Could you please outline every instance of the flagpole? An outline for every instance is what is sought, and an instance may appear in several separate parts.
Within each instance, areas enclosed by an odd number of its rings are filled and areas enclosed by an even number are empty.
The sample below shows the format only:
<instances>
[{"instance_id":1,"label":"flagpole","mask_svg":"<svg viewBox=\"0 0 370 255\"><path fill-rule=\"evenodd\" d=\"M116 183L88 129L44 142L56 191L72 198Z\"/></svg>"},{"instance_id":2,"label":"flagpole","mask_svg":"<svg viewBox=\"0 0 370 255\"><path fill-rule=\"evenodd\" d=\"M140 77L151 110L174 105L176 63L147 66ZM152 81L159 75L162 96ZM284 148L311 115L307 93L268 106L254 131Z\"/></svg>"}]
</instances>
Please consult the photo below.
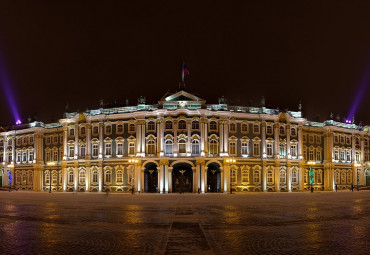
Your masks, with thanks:
<instances>
[{"instance_id":1,"label":"flagpole","mask_svg":"<svg viewBox=\"0 0 370 255\"><path fill-rule=\"evenodd\" d=\"M184 61L182 61L182 83L184 83Z\"/></svg>"}]
</instances>

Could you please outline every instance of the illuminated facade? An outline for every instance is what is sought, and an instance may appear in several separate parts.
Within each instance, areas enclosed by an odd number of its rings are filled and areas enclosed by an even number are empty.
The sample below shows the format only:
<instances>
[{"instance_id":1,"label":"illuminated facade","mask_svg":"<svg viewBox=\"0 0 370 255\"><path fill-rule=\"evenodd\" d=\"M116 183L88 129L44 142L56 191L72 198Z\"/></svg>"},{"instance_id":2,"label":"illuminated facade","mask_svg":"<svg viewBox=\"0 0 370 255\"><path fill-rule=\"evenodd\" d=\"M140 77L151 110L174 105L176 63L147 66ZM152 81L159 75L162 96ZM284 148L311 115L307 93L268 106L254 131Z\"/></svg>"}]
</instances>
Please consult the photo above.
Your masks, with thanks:
<instances>
[{"instance_id":1,"label":"illuminated facade","mask_svg":"<svg viewBox=\"0 0 370 255\"><path fill-rule=\"evenodd\" d=\"M155 105L147 105L142 97L137 106L110 108L102 108L81 113L66 113L64 119L60 119L58 123L47 124L36 122L20 125L13 130L3 130L0 134L0 185L7 188L9 172L13 175L12 188L29 190L80 191L105 191L128 192L132 190L143 192L229 192L231 187L234 191L299 191L308 190L312 187L316 190L333 190L336 186L340 189L348 188L352 185L370 186L369 151L369 135L368 128L359 127L354 124L342 123L331 120L321 123L309 121L301 116L301 112L281 112L275 109L232 106L227 105L222 97L217 104L206 104L205 100L183 90L171 94L167 94ZM310 169L314 169L312 178L309 174Z\"/></svg>"}]
</instances>

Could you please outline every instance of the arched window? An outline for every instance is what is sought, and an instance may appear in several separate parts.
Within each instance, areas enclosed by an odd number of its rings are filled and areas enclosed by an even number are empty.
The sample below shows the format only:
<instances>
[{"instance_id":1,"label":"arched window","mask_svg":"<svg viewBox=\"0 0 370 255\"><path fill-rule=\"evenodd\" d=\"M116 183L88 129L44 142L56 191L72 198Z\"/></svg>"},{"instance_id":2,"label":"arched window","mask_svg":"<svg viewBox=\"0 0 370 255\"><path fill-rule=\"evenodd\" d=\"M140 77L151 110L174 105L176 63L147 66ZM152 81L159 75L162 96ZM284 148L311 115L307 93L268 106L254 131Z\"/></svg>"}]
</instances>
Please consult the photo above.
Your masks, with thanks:
<instances>
[{"instance_id":1,"label":"arched window","mask_svg":"<svg viewBox=\"0 0 370 255\"><path fill-rule=\"evenodd\" d=\"M173 126L172 121L168 120L165 122L165 126L166 130L172 130Z\"/></svg>"},{"instance_id":2,"label":"arched window","mask_svg":"<svg viewBox=\"0 0 370 255\"><path fill-rule=\"evenodd\" d=\"M110 170L106 170L105 173L105 183L111 183L111 171Z\"/></svg>"},{"instance_id":3,"label":"arched window","mask_svg":"<svg viewBox=\"0 0 370 255\"><path fill-rule=\"evenodd\" d=\"M148 131L155 131L155 125L154 121L149 121L148 124Z\"/></svg>"},{"instance_id":4,"label":"arched window","mask_svg":"<svg viewBox=\"0 0 370 255\"><path fill-rule=\"evenodd\" d=\"M105 145L105 155L107 156L111 156L112 154L112 146L111 142L107 142Z\"/></svg>"},{"instance_id":5,"label":"arched window","mask_svg":"<svg viewBox=\"0 0 370 255\"><path fill-rule=\"evenodd\" d=\"M266 132L268 135L272 135L273 134L273 130L271 125L267 125L266 128Z\"/></svg>"},{"instance_id":6,"label":"arched window","mask_svg":"<svg viewBox=\"0 0 370 255\"><path fill-rule=\"evenodd\" d=\"M345 184L346 182L346 173L347 172L343 171L341 173L341 184Z\"/></svg>"},{"instance_id":7,"label":"arched window","mask_svg":"<svg viewBox=\"0 0 370 255\"><path fill-rule=\"evenodd\" d=\"M285 130L283 126L280 126L279 131L280 129L280 135L284 135L285 134Z\"/></svg>"},{"instance_id":8,"label":"arched window","mask_svg":"<svg viewBox=\"0 0 370 255\"><path fill-rule=\"evenodd\" d=\"M292 127L294 128L291 128L291 136L296 136L296 128Z\"/></svg>"},{"instance_id":9,"label":"arched window","mask_svg":"<svg viewBox=\"0 0 370 255\"><path fill-rule=\"evenodd\" d=\"M229 127L230 132L236 132L236 124L235 123L231 123Z\"/></svg>"},{"instance_id":10,"label":"arched window","mask_svg":"<svg viewBox=\"0 0 370 255\"><path fill-rule=\"evenodd\" d=\"M96 135L99 133L99 127L98 126L94 126L93 129L93 134Z\"/></svg>"},{"instance_id":11,"label":"arched window","mask_svg":"<svg viewBox=\"0 0 370 255\"><path fill-rule=\"evenodd\" d=\"M268 170L267 173L267 180L268 184L273 184L273 171L272 170Z\"/></svg>"},{"instance_id":12,"label":"arched window","mask_svg":"<svg viewBox=\"0 0 370 255\"><path fill-rule=\"evenodd\" d=\"M79 175L79 183L80 185L84 185L86 180L85 181L86 175L86 174L85 170L80 170Z\"/></svg>"},{"instance_id":13,"label":"arched window","mask_svg":"<svg viewBox=\"0 0 370 255\"><path fill-rule=\"evenodd\" d=\"M117 145L117 153L116 154L120 156L123 156L123 143L122 142L118 142Z\"/></svg>"},{"instance_id":14,"label":"arched window","mask_svg":"<svg viewBox=\"0 0 370 255\"><path fill-rule=\"evenodd\" d=\"M186 121L184 120L180 120L178 123L178 129L183 130L187 129L186 128Z\"/></svg>"},{"instance_id":15,"label":"arched window","mask_svg":"<svg viewBox=\"0 0 370 255\"><path fill-rule=\"evenodd\" d=\"M80 133L81 135L85 135L86 131L86 130L84 126L83 125L80 129Z\"/></svg>"},{"instance_id":16,"label":"arched window","mask_svg":"<svg viewBox=\"0 0 370 255\"><path fill-rule=\"evenodd\" d=\"M236 141L230 141L229 144L229 151L230 155L236 155L237 151L236 153Z\"/></svg>"},{"instance_id":17,"label":"arched window","mask_svg":"<svg viewBox=\"0 0 370 255\"><path fill-rule=\"evenodd\" d=\"M321 184L322 182L322 170L318 170L316 173L316 182L317 184Z\"/></svg>"},{"instance_id":18,"label":"arched window","mask_svg":"<svg viewBox=\"0 0 370 255\"><path fill-rule=\"evenodd\" d=\"M93 184L97 184L98 182L98 174L97 170L93 170L92 173L92 182Z\"/></svg>"},{"instance_id":19,"label":"arched window","mask_svg":"<svg viewBox=\"0 0 370 255\"><path fill-rule=\"evenodd\" d=\"M99 149L98 148L98 144L97 143L93 143L92 148L92 156L94 157L98 157L98 156L99 152L98 154Z\"/></svg>"},{"instance_id":20,"label":"arched window","mask_svg":"<svg viewBox=\"0 0 370 255\"><path fill-rule=\"evenodd\" d=\"M231 184L236 184L237 182L237 169L233 167L231 169Z\"/></svg>"},{"instance_id":21,"label":"arched window","mask_svg":"<svg viewBox=\"0 0 370 255\"><path fill-rule=\"evenodd\" d=\"M209 144L209 154L213 155L217 155L218 153L218 143L216 139L212 139Z\"/></svg>"},{"instance_id":22,"label":"arched window","mask_svg":"<svg viewBox=\"0 0 370 255\"><path fill-rule=\"evenodd\" d=\"M335 184L340 184L340 172L339 171L335 171Z\"/></svg>"},{"instance_id":23,"label":"arched window","mask_svg":"<svg viewBox=\"0 0 370 255\"><path fill-rule=\"evenodd\" d=\"M192 141L192 155L199 155L200 153L200 147L199 140L196 139Z\"/></svg>"},{"instance_id":24,"label":"arched window","mask_svg":"<svg viewBox=\"0 0 370 255\"><path fill-rule=\"evenodd\" d=\"M74 172L73 171L69 171L68 178L68 182L69 184L73 184L74 182Z\"/></svg>"},{"instance_id":25,"label":"arched window","mask_svg":"<svg viewBox=\"0 0 370 255\"><path fill-rule=\"evenodd\" d=\"M110 134L112 131L112 127L110 124L105 127L105 132L106 134Z\"/></svg>"},{"instance_id":26,"label":"arched window","mask_svg":"<svg viewBox=\"0 0 370 255\"><path fill-rule=\"evenodd\" d=\"M272 157L273 155L273 146L272 142L268 142L266 145L267 153L267 157Z\"/></svg>"},{"instance_id":27,"label":"arched window","mask_svg":"<svg viewBox=\"0 0 370 255\"><path fill-rule=\"evenodd\" d=\"M129 142L129 148L128 152L129 150L129 155L134 155L135 153L135 142Z\"/></svg>"},{"instance_id":28,"label":"arched window","mask_svg":"<svg viewBox=\"0 0 370 255\"><path fill-rule=\"evenodd\" d=\"M243 171L242 169L242 184L248 184L249 180L249 171L248 169L244 169Z\"/></svg>"},{"instance_id":29,"label":"arched window","mask_svg":"<svg viewBox=\"0 0 370 255\"><path fill-rule=\"evenodd\" d=\"M243 141L241 144L241 154L244 155L248 155L248 143L247 141Z\"/></svg>"},{"instance_id":30,"label":"arched window","mask_svg":"<svg viewBox=\"0 0 370 255\"><path fill-rule=\"evenodd\" d=\"M172 140L169 140L169 139L165 141L165 154L167 155L171 155L173 152L173 144Z\"/></svg>"},{"instance_id":31,"label":"arched window","mask_svg":"<svg viewBox=\"0 0 370 255\"><path fill-rule=\"evenodd\" d=\"M147 154L150 155L154 155L156 152L155 140L151 139L153 140L148 140L147 145Z\"/></svg>"},{"instance_id":32,"label":"arched window","mask_svg":"<svg viewBox=\"0 0 370 255\"><path fill-rule=\"evenodd\" d=\"M292 172L292 176L291 180L292 178L292 183L295 184L299 183L298 182L298 171L295 169L293 169Z\"/></svg>"},{"instance_id":33,"label":"arched window","mask_svg":"<svg viewBox=\"0 0 370 255\"><path fill-rule=\"evenodd\" d=\"M180 138L178 142L179 148L179 153L186 153L186 141L183 137L181 140Z\"/></svg>"},{"instance_id":34,"label":"arched window","mask_svg":"<svg viewBox=\"0 0 370 255\"><path fill-rule=\"evenodd\" d=\"M52 184L54 185L58 184L57 183L58 176L57 171L53 171L52 174ZM32 173L31 174L32 176Z\"/></svg>"},{"instance_id":35,"label":"arched window","mask_svg":"<svg viewBox=\"0 0 370 255\"><path fill-rule=\"evenodd\" d=\"M116 127L116 132L119 133L123 133L123 125L122 124L118 124Z\"/></svg>"},{"instance_id":36,"label":"arched window","mask_svg":"<svg viewBox=\"0 0 370 255\"><path fill-rule=\"evenodd\" d=\"M348 170L347 173L347 184L351 184L352 182L352 174L351 170Z\"/></svg>"},{"instance_id":37,"label":"arched window","mask_svg":"<svg viewBox=\"0 0 370 255\"><path fill-rule=\"evenodd\" d=\"M280 143L279 147L280 151L280 157L285 158L286 156L286 147L284 143Z\"/></svg>"},{"instance_id":38,"label":"arched window","mask_svg":"<svg viewBox=\"0 0 370 255\"><path fill-rule=\"evenodd\" d=\"M79 154L80 158L85 158L86 148L85 144L81 144L80 147L80 156Z\"/></svg>"},{"instance_id":39,"label":"arched window","mask_svg":"<svg viewBox=\"0 0 370 255\"><path fill-rule=\"evenodd\" d=\"M131 123L130 125L129 123L129 132L135 132L135 124Z\"/></svg>"},{"instance_id":40,"label":"arched window","mask_svg":"<svg viewBox=\"0 0 370 255\"><path fill-rule=\"evenodd\" d=\"M244 122L241 126L241 132L246 133L244 132L248 132L248 125L245 123Z\"/></svg>"},{"instance_id":41,"label":"arched window","mask_svg":"<svg viewBox=\"0 0 370 255\"><path fill-rule=\"evenodd\" d=\"M192 129L194 130L198 130L199 128L199 121L195 120L192 122Z\"/></svg>"},{"instance_id":42,"label":"arched window","mask_svg":"<svg viewBox=\"0 0 370 255\"><path fill-rule=\"evenodd\" d=\"M286 171L285 170L281 170L280 173L280 183L285 184L286 182Z\"/></svg>"},{"instance_id":43,"label":"arched window","mask_svg":"<svg viewBox=\"0 0 370 255\"><path fill-rule=\"evenodd\" d=\"M260 182L260 171L258 170L254 170L253 178L254 184L259 184Z\"/></svg>"},{"instance_id":44,"label":"arched window","mask_svg":"<svg viewBox=\"0 0 370 255\"><path fill-rule=\"evenodd\" d=\"M123 174L122 170L117 170L116 177L116 182L118 183L122 183L123 181Z\"/></svg>"},{"instance_id":45,"label":"arched window","mask_svg":"<svg viewBox=\"0 0 370 255\"><path fill-rule=\"evenodd\" d=\"M217 131L217 125L216 121L210 121L210 131Z\"/></svg>"}]
</instances>

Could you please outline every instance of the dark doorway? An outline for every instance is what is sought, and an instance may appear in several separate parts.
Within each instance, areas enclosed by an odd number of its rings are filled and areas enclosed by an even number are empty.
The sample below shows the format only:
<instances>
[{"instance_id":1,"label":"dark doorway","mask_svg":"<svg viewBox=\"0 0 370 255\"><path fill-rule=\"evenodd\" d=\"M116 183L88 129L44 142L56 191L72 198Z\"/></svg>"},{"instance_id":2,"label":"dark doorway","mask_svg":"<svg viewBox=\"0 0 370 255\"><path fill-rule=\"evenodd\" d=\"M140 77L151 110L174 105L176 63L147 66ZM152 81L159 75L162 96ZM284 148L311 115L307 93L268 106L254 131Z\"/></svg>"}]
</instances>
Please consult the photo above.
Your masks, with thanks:
<instances>
[{"instance_id":1,"label":"dark doorway","mask_svg":"<svg viewBox=\"0 0 370 255\"><path fill-rule=\"evenodd\" d=\"M370 186L370 169L366 169L365 172L365 177L366 179L365 180L366 186Z\"/></svg>"},{"instance_id":2,"label":"dark doorway","mask_svg":"<svg viewBox=\"0 0 370 255\"><path fill-rule=\"evenodd\" d=\"M191 165L184 163L179 163L175 165L174 165L172 173L172 189L174 193L179 192L177 193L186 192L192 192L193 184L193 173Z\"/></svg>"},{"instance_id":3,"label":"dark doorway","mask_svg":"<svg viewBox=\"0 0 370 255\"><path fill-rule=\"evenodd\" d=\"M221 174L220 167L219 165L215 163L212 163L208 165L207 176L207 192L221 192Z\"/></svg>"},{"instance_id":4,"label":"dark doorway","mask_svg":"<svg viewBox=\"0 0 370 255\"><path fill-rule=\"evenodd\" d=\"M153 163L149 163L145 165L144 178L144 192L149 193L153 193L158 192L158 176L157 165Z\"/></svg>"}]
</instances>

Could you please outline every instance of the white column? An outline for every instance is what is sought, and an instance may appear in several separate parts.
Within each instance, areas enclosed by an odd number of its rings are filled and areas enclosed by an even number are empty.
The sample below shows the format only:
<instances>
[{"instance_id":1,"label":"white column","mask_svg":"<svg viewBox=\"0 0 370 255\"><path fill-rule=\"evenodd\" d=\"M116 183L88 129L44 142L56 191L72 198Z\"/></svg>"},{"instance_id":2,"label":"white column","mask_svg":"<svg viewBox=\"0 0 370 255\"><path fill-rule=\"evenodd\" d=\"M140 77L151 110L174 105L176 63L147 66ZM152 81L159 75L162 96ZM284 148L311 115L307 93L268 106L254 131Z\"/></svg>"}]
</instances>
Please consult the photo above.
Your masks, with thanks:
<instances>
[{"instance_id":1,"label":"white column","mask_svg":"<svg viewBox=\"0 0 370 255\"><path fill-rule=\"evenodd\" d=\"M261 138L262 146L262 157L265 158L267 157L266 146L266 123L264 120L261 125L262 131L262 140ZM266 189L266 184L265 187Z\"/></svg>"},{"instance_id":2,"label":"white column","mask_svg":"<svg viewBox=\"0 0 370 255\"><path fill-rule=\"evenodd\" d=\"M186 152L187 150L187 156L191 156L191 120L187 120L187 147Z\"/></svg>"},{"instance_id":3,"label":"white column","mask_svg":"<svg viewBox=\"0 0 370 255\"><path fill-rule=\"evenodd\" d=\"M103 134L104 130L103 123L100 122L99 125L99 158L101 159L103 156Z\"/></svg>"},{"instance_id":4,"label":"white column","mask_svg":"<svg viewBox=\"0 0 370 255\"><path fill-rule=\"evenodd\" d=\"M300 124L298 127L298 153L299 159L303 159L303 140L302 127ZM323 156L325 156L324 154Z\"/></svg>"},{"instance_id":5,"label":"white column","mask_svg":"<svg viewBox=\"0 0 370 255\"><path fill-rule=\"evenodd\" d=\"M64 151L63 152L63 160L67 160L67 156L68 150L67 151L68 141L68 126L64 126L66 127L63 127L64 135L63 133L63 138L64 142L63 143L63 147ZM37 137L33 138L36 139L36 138Z\"/></svg>"},{"instance_id":6,"label":"white column","mask_svg":"<svg viewBox=\"0 0 370 255\"><path fill-rule=\"evenodd\" d=\"M201 190L200 172L200 165L197 161L196 164L196 169L195 173L196 179L196 192L198 192L198 189Z\"/></svg>"},{"instance_id":7,"label":"white column","mask_svg":"<svg viewBox=\"0 0 370 255\"><path fill-rule=\"evenodd\" d=\"M103 171L102 166L99 166L98 169L98 175L99 181L98 179L99 185L99 192L101 192L103 187Z\"/></svg>"},{"instance_id":8,"label":"white column","mask_svg":"<svg viewBox=\"0 0 370 255\"><path fill-rule=\"evenodd\" d=\"M223 168L224 176L224 192L226 193L230 192L230 179L231 169L230 165L226 164L224 164L224 170Z\"/></svg>"},{"instance_id":9,"label":"white column","mask_svg":"<svg viewBox=\"0 0 370 255\"><path fill-rule=\"evenodd\" d=\"M279 145L280 141L279 136L279 123L275 123L274 126L274 130L275 144L274 142L275 148L275 159L278 159L279 157Z\"/></svg>"},{"instance_id":10,"label":"white column","mask_svg":"<svg viewBox=\"0 0 370 255\"><path fill-rule=\"evenodd\" d=\"M224 146L225 148L224 144L226 141L225 142L224 131L224 124L223 126L224 120L220 120L219 123L219 135L220 139L219 142L220 140L219 147L219 154L220 156L224 156Z\"/></svg>"},{"instance_id":11,"label":"white column","mask_svg":"<svg viewBox=\"0 0 370 255\"><path fill-rule=\"evenodd\" d=\"M161 146L163 138L161 130L161 119L157 120L156 126L157 140L157 156L162 156L160 152L161 152Z\"/></svg>"},{"instance_id":12,"label":"white column","mask_svg":"<svg viewBox=\"0 0 370 255\"><path fill-rule=\"evenodd\" d=\"M177 156L178 154L178 139L177 134L178 126L178 122L179 121L175 120L173 122L174 137L173 150L174 156Z\"/></svg>"},{"instance_id":13,"label":"white column","mask_svg":"<svg viewBox=\"0 0 370 255\"><path fill-rule=\"evenodd\" d=\"M86 167L86 174L85 179L86 191L89 191L90 189L90 180L91 176L90 178L91 174L90 171L91 171L90 167Z\"/></svg>"},{"instance_id":14,"label":"white column","mask_svg":"<svg viewBox=\"0 0 370 255\"><path fill-rule=\"evenodd\" d=\"M355 162L356 158L355 156L356 154L356 136L354 135L352 135L352 162Z\"/></svg>"},{"instance_id":15,"label":"white column","mask_svg":"<svg viewBox=\"0 0 370 255\"><path fill-rule=\"evenodd\" d=\"M225 191L224 182L224 177L225 179L224 174L225 172L223 167L220 167L221 177L221 192L227 192Z\"/></svg>"},{"instance_id":16,"label":"white column","mask_svg":"<svg viewBox=\"0 0 370 255\"><path fill-rule=\"evenodd\" d=\"M266 166L266 162L267 161L263 160L262 165L262 190L265 192L267 189L267 181Z\"/></svg>"},{"instance_id":17,"label":"white column","mask_svg":"<svg viewBox=\"0 0 370 255\"><path fill-rule=\"evenodd\" d=\"M76 124L75 127L75 153L74 158L77 159L79 158L79 149L78 151L79 147L78 139L79 135L79 125Z\"/></svg>"},{"instance_id":18,"label":"white column","mask_svg":"<svg viewBox=\"0 0 370 255\"><path fill-rule=\"evenodd\" d=\"M7 136L4 136L3 141L4 145L3 158L4 156L3 161L4 162L6 163L4 164L8 164L8 151L7 153L8 145L8 140ZM4 175L6 171L5 170L4 168Z\"/></svg>"},{"instance_id":19,"label":"white column","mask_svg":"<svg viewBox=\"0 0 370 255\"><path fill-rule=\"evenodd\" d=\"M196 167L192 167L193 177L193 183L192 187L193 185L192 189L193 193L197 192L197 182L196 171Z\"/></svg>"},{"instance_id":20,"label":"white column","mask_svg":"<svg viewBox=\"0 0 370 255\"><path fill-rule=\"evenodd\" d=\"M277 163L275 166L275 191L280 192L280 179L279 166Z\"/></svg>"},{"instance_id":21,"label":"white column","mask_svg":"<svg viewBox=\"0 0 370 255\"><path fill-rule=\"evenodd\" d=\"M286 127L286 132L287 148L287 158L289 159L291 158L290 145L290 124L287 124Z\"/></svg>"},{"instance_id":22,"label":"white column","mask_svg":"<svg viewBox=\"0 0 370 255\"><path fill-rule=\"evenodd\" d=\"M164 180L163 175L163 169L162 165L160 165L157 167L158 179L158 189L159 193L163 193Z\"/></svg>"},{"instance_id":23,"label":"white column","mask_svg":"<svg viewBox=\"0 0 370 255\"><path fill-rule=\"evenodd\" d=\"M74 190L77 191L78 191L79 175L78 167L74 167Z\"/></svg>"},{"instance_id":24,"label":"white column","mask_svg":"<svg viewBox=\"0 0 370 255\"><path fill-rule=\"evenodd\" d=\"M205 192L208 192L207 176L208 167L204 165L203 169L204 167L203 176L204 180Z\"/></svg>"},{"instance_id":25,"label":"white column","mask_svg":"<svg viewBox=\"0 0 370 255\"><path fill-rule=\"evenodd\" d=\"M160 155L163 156L164 154L164 120L162 120L160 124L161 142L160 140Z\"/></svg>"},{"instance_id":26,"label":"white column","mask_svg":"<svg viewBox=\"0 0 370 255\"><path fill-rule=\"evenodd\" d=\"M204 149L205 155L208 155L208 122L209 121L205 120L204 125ZM202 156L204 156L203 154Z\"/></svg>"},{"instance_id":27,"label":"white column","mask_svg":"<svg viewBox=\"0 0 370 255\"><path fill-rule=\"evenodd\" d=\"M67 187L67 175L68 173L67 168L64 167L62 170L62 177L63 191L66 191Z\"/></svg>"},{"instance_id":28,"label":"white column","mask_svg":"<svg viewBox=\"0 0 370 255\"><path fill-rule=\"evenodd\" d=\"M204 124L205 126L204 121L205 120L201 119L200 124L200 130L201 142L200 147L201 145L201 156L205 156L206 147L205 146L205 139Z\"/></svg>"},{"instance_id":29,"label":"white column","mask_svg":"<svg viewBox=\"0 0 370 255\"><path fill-rule=\"evenodd\" d=\"M144 157L145 157L146 139L145 130L146 126L146 122L144 121L142 121L141 128L141 134L142 132L141 139L141 149L142 147L141 156Z\"/></svg>"},{"instance_id":30,"label":"white column","mask_svg":"<svg viewBox=\"0 0 370 255\"><path fill-rule=\"evenodd\" d=\"M291 166L289 163L287 166L287 188L290 193L291 191L291 170L292 172L291 167Z\"/></svg>"},{"instance_id":31,"label":"white column","mask_svg":"<svg viewBox=\"0 0 370 255\"><path fill-rule=\"evenodd\" d=\"M172 193L172 175L173 167L167 167L168 171L168 192Z\"/></svg>"},{"instance_id":32,"label":"white column","mask_svg":"<svg viewBox=\"0 0 370 255\"><path fill-rule=\"evenodd\" d=\"M85 158L87 159L91 159L91 126L92 125L88 124L86 126L86 154Z\"/></svg>"}]
</instances>

